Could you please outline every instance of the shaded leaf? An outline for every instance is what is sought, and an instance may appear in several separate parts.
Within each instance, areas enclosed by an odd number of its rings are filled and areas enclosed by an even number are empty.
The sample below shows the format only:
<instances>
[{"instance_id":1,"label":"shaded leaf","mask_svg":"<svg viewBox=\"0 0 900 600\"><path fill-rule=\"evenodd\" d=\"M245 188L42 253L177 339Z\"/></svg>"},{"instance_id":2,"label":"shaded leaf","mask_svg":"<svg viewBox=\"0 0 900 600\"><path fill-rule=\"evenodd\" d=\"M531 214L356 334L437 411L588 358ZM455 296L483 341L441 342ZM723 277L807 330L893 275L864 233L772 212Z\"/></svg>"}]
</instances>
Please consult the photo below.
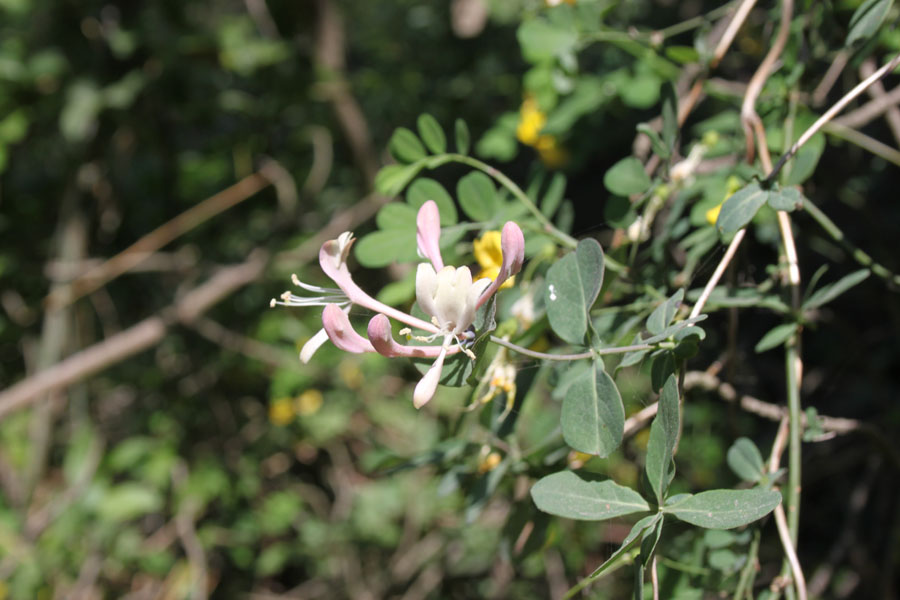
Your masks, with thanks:
<instances>
[{"instance_id":1,"label":"shaded leaf","mask_svg":"<svg viewBox=\"0 0 900 600\"><path fill-rule=\"evenodd\" d=\"M866 0L856 10L850 20L849 26L849 30L845 44L848 47L871 38L875 34L887 15L893 3L893 0Z\"/></svg>"},{"instance_id":2,"label":"shaded leaf","mask_svg":"<svg viewBox=\"0 0 900 600\"><path fill-rule=\"evenodd\" d=\"M651 425L646 457L645 468L648 480L659 504L663 503L668 486L674 474L673 458L675 445L679 432L679 399L677 382L674 376L670 375L665 384L659 399L657 414Z\"/></svg>"},{"instance_id":3,"label":"shaded leaf","mask_svg":"<svg viewBox=\"0 0 900 600\"><path fill-rule=\"evenodd\" d=\"M523 22L517 31L517 38L522 49L523 56L530 62L539 62L547 59L551 59L558 55L572 50L577 42L577 33L570 29L565 29L537 17Z\"/></svg>"},{"instance_id":4,"label":"shaded leaf","mask_svg":"<svg viewBox=\"0 0 900 600\"><path fill-rule=\"evenodd\" d=\"M786 187L776 191L770 192L767 201L769 205L772 209L790 212L802 208L804 200L804 197L800 191L792 187Z\"/></svg>"},{"instance_id":5,"label":"shaded leaf","mask_svg":"<svg viewBox=\"0 0 900 600\"><path fill-rule=\"evenodd\" d=\"M621 546L607 560L591 573L589 578L593 580L601 577L613 568L619 560L640 538L644 532L655 525L662 518L662 514L658 513L657 514L646 516L637 522L623 541Z\"/></svg>"},{"instance_id":6,"label":"shaded leaf","mask_svg":"<svg viewBox=\"0 0 900 600\"><path fill-rule=\"evenodd\" d=\"M410 165L401 165L397 164L389 165L381 168L376 175L375 180L375 186L377 192L383 195L391 197L397 196L416 175L423 166L419 163L415 163Z\"/></svg>"},{"instance_id":7,"label":"shaded leaf","mask_svg":"<svg viewBox=\"0 0 900 600\"><path fill-rule=\"evenodd\" d=\"M787 341L794 333L797 329L797 324L793 323L787 323L776 326L765 334L756 345L754 349L756 353L760 353L776 347Z\"/></svg>"},{"instance_id":8,"label":"shaded leaf","mask_svg":"<svg viewBox=\"0 0 900 600\"><path fill-rule=\"evenodd\" d=\"M661 334L671 322L675 315L684 297L684 289L680 289L656 308L647 319L646 325L648 332L654 335Z\"/></svg>"},{"instance_id":9,"label":"shaded leaf","mask_svg":"<svg viewBox=\"0 0 900 600\"><path fill-rule=\"evenodd\" d=\"M737 439L727 452L727 463L734 473L744 481L757 482L762 478L764 470L764 464L763 459L757 447L749 438L743 437Z\"/></svg>"},{"instance_id":10,"label":"shaded leaf","mask_svg":"<svg viewBox=\"0 0 900 600\"><path fill-rule=\"evenodd\" d=\"M723 233L734 233L749 223L758 211L767 201L770 192L761 189L758 183L751 183L728 198L723 204L715 226Z\"/></svg>"},{"instance_id":11,"label":"shaded leaf","mask_svg":"<svg viewBox=\"0 0 900 600\"><path fill-rule=\"evenodd\" d=\"M565 518L581 520L598 521L649 510L647 502L634 490L617 484L611 480L601 481L591 481L584 479L572 471L564 471L546 476L537 482L531 489L531 495L537 507L544 512Z\"/></svg>"},{"instance_id":12,"label":"shaded leaf","mask_svg":"<svg viewBox=\"0 0 900 600\"><path fill-rule=\"evenodd\" d=\"M804 309L810 309L822 306L832 301L840 295L857 285L869 277L870 273L869 269L862 269L849 274L835 282L822 287L811 295L804 305Z\"/></svg>"}]
</instances>

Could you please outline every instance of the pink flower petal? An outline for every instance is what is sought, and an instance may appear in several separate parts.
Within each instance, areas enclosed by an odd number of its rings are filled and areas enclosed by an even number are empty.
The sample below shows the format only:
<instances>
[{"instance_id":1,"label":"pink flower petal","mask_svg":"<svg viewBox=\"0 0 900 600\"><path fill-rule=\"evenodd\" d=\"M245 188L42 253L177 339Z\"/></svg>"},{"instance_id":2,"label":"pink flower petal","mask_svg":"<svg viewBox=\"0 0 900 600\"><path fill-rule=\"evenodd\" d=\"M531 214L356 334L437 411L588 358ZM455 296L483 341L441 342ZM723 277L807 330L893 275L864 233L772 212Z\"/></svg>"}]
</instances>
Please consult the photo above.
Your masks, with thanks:
<instances>
[{"instance_id":1,"label":"pink flower petal","mask_svg":"<svg viewBox=\"0 0 900 600\"><path fill-rule=\"evenodd\" d=\"M478 301L478 307L484 304L508 278L516 274L521 270L524 260L524 236L519 226L510 221L504 225L501 236L502 263L498 275L488 288L484 291Z\"/></svg>"},{"instance_id":2,"label":"pink flower petal","mask_svg":"<svg viewBox=\"0 0 900 600\"><path fill-rule=\"evenodd\" d=\"M420 253L431 261L436 272L444 267L439 247L440 232L440 217L437 205L433 200L428 200L419 209L416 220L417 226L416 240Z\"/></svg>"},{"instance_id":3,"label":"pink flower petal","mask_svg":"<svg viewBox=\"0 0 900 600\"><path fill-rule=\"evenodd\" d=\"M443 350L440 346L407 346L397 343L393 338L389 319L384 314L378 314L369 321L368 328L369 340L379 354L389 357L410 357L437 358ZM447 350L447 354L454 354L459 351L458 346Z\"/></svg>"},{"instance_id":4,"label":"pink flower petal","mask_svg":"<svg viewBox=\"0 0 900 600\"><path fill-rule=\"evenodd\" d=\"M341 308L334 304L329 304L323 310L323 326L329 338L339 349L353 353L374 352L375 350L372 344L355 331L349 321L348 317Z\"/></svg>"},{"instance_id":5,"label":"pink flower petal","mask_svg":"<svg viewBox=\"0 0 900 600\"><path fill-rule=\"evenodd\" d=\"M343 234L336 240L330 240L325 242L320 249L319 260L323 272L334 281L352 303L389 316L408 325L435 334L438 330L433 324L402 312L376 300L370 296L355 284L347 267L346 262L353 239L349 232Z\"/></svg>"}]
</instances>

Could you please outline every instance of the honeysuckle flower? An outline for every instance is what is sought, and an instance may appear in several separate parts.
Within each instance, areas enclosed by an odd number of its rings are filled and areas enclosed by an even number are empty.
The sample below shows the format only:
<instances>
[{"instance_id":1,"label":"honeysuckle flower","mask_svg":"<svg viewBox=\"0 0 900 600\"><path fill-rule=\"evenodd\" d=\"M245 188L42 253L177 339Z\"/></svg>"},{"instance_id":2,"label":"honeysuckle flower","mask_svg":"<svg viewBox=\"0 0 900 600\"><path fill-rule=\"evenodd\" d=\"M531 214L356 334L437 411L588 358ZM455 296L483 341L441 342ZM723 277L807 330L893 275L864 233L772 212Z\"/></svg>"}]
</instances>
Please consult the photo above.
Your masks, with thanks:
<instances>
[{"instance_id":1,"label":"honeysuckle flower","mask_svg":"<svg viewBox=\"0 0 900 600\"><path fill-rule=\"evenodd\" d=\"M352 353L375 352L390 357L434 358L434 362L416 386L413 396L414 404L418 409L433 397L447 356L462 352L474 359L474 355L468 347L474 338L473 324L477 309L487 301L505 281L520 271L524 260L524 238L520 228L512 222L506 223L500 235L501 258L496 279L482 278L474 280L468 267L444 266L439 247L440 219L436 203L429 200L422 205L417 215L416 243L419 253L430 262L419 264L416 279L416 295L419 306L432 320L428 322L381 303L364 292L353 280L346 263L353 240L352 233L346 232L336 239L325 242L320 250L319 261L322 269L335 283L340 290L330 290L302 284L294 277L295 284L321 295L313 298L302 298L286 293L280 302L273 300L272 305L305 306L323 305L323 332L338 348ZM353 304L378 313L368 322L367 338L356 332L349 320L349 310ZM420 346L399 344L392 337L390 317L408 326L401 331L414 339L429 342L441 337L440 346ZM305 347L300 357L308 359L324 340L320 331ZM412 328L424 331L425 335L412 335Z\"/></svg>"}]
</instances>

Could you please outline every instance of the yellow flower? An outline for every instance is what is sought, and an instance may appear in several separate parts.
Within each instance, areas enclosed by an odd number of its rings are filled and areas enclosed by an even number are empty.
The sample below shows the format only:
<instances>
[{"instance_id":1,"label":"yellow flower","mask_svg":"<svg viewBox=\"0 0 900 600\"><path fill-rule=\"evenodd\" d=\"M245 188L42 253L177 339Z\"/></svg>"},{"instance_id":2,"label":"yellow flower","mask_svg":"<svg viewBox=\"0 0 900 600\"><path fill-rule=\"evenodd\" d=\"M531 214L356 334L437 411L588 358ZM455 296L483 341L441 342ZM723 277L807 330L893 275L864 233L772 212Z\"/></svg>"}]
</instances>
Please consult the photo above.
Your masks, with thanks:
<instances>
[{"instance_id":1,"label":"yellow flower","mask_svg":"<svg viewBox=\"0 0 900 600\"><path fill-rule=\"evenodd\" d=\"M479 238L473 241L473 252L475 257L481 268L481 270L476 277L476 279L489 278L494 281L499 274L502 263L501 231L487 231ZM502 284L499 289L506 289L514 286L515 276L511 276Z\"/></svg>"},{"instance_id":2,"label":"yellow flower","mask_svg":"<svg viewBox=\"0 0 900 600\"><path fill-rule=\"evenodd\" d=\"M570 468L575 469L579 469L583 467L585 463L595 457L593 455L573 450L567 455L567 462Z\"/></svg>"},{"instance_id":3,"label":"yellow flower","mask_svg":"<svg viewBox=\"0 0 900 600\"><path fill-rule=\"evenodd\" d=\"M720 203L706 212L706 218L707 222L711 225L715 225L721 210L722 204Z\"/></svg>"},{"instance_id":4,"label":"yellow flower","mask_svg":"<svg viewBox=\"0 0 900 600\"><path fill-rule=\"evenodd\" d=\"M530 97L526 97L521 106L520 111L520 119L517 127L516 134L519 141L526 145L533 146L537 144L540 132L546 122L546 114L541 111L537 105L536 101Z\"/></svg>"},{"instance_id":5,"label":"yellow flower","mask_svg":"<svg viewBox=\"0 0 900 600\"><path fill-rule=\"evenodd\" d=\"M313 389L305 391L294 400L294 408L299 416L307 416L315 413L319 410L323 403L323 395L319 390Z\"/></svg>"},{"instance_id":6,"label":"yellow flower","mask_svg":"<svg viewBox=\"0 0 900 600\"><path fill-rule=\"evenodd\" d=\"M295 416L293 401L289 398L283 397L272 401L269 407L269 419L272 424L279 426L283 426L292 422Z\"/></svg>"}]
</instances>

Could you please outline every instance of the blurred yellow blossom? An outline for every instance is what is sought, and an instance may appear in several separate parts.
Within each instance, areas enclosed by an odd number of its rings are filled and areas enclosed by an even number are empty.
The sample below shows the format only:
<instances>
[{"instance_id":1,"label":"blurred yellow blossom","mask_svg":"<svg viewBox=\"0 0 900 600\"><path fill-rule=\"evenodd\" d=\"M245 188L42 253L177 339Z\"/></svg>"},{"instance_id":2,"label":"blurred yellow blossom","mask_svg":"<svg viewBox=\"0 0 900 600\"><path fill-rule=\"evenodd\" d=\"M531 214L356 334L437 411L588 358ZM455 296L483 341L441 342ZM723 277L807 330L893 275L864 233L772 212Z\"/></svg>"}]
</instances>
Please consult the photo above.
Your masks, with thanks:
<instances>
[{"instance_id":1,"label":"blurred yellow blossom","mask_svg":"<svg viewBox=\"0 0 900 600\"><path fill-rule=\"evenodd\" d=\"M519 141L526 145L532 146L536 145L540 136L540 132L546 122L546 114L541 111L533 97L527 96L520 107L520 119L517 127L516 134Z\"/></svg>"},{"instance_id":2,"label":"blurred yellow blossom","mask_svg":"<svg viewBox=\"0 0 900 600\"><path fill-rule=\"evenodd\" d=\"M478 466L478 473L482 475L496 468L502 460L501 456L498 452L494 451L486 454L482 453Z\"/></svg>"},{"instance_id":3,"label":"blurred yellow blossom","mask_svg":"<svg viewBox=\"0 0 900 600\"><path fill-rule=\"evenodd\" d=\"M481 270L475 279L488 278L495 280L499 274L502 264L501 231L487 231L479 238L473 241L473 249L474 255L481 268ZM515 275L503 282L499 289L504 289L512 287L515 281Z\"/></svg>"},{"instance_id":4,"label":"blurred yellow blossom","mask_svg":"<svg viewBox=\"0 0 900 600\"><path fill-rule=\"evenodd\" d=\"M568 453L567 460L568 466L573 469L579 469L583 467L585 463L586 463L594 457L593 455L573 450Z\"/></svg>"},{"instance_id":5,"label":"blurred yellow blossom","mask_svg":"<svg viewBox=\"0 0 900 600\"><path fill-rule=\"evenodd\" d=\"M291 398L283 397L274 400L270 403L269 410L269 419L272 424L279 426L283 426L292 422L295 416L294 406Z\"/></svg>"},{"instance_id":6,"label":"blurred yellow blossom","mask_svg":"<svg viewBox=\"0 0 900 600\"><path fill-rule=\"evenodd\" d=\"M294 400L294 408L299 416L307 416L316 413L321 407L323 403L323 395L319 390L313 389L305 391Z\"/></svg>"},{"instance_id":7,"label":"blurred yellow blossom","mask_svg":"<svg viewBox=\"0 0 900 600\"><path fill-rule=\"evenodd\" d=\"M715 225L722 207L722 203L721 203L706 211L706 218L707 222L711 225Z\"/></svg>"}]
</instances>

